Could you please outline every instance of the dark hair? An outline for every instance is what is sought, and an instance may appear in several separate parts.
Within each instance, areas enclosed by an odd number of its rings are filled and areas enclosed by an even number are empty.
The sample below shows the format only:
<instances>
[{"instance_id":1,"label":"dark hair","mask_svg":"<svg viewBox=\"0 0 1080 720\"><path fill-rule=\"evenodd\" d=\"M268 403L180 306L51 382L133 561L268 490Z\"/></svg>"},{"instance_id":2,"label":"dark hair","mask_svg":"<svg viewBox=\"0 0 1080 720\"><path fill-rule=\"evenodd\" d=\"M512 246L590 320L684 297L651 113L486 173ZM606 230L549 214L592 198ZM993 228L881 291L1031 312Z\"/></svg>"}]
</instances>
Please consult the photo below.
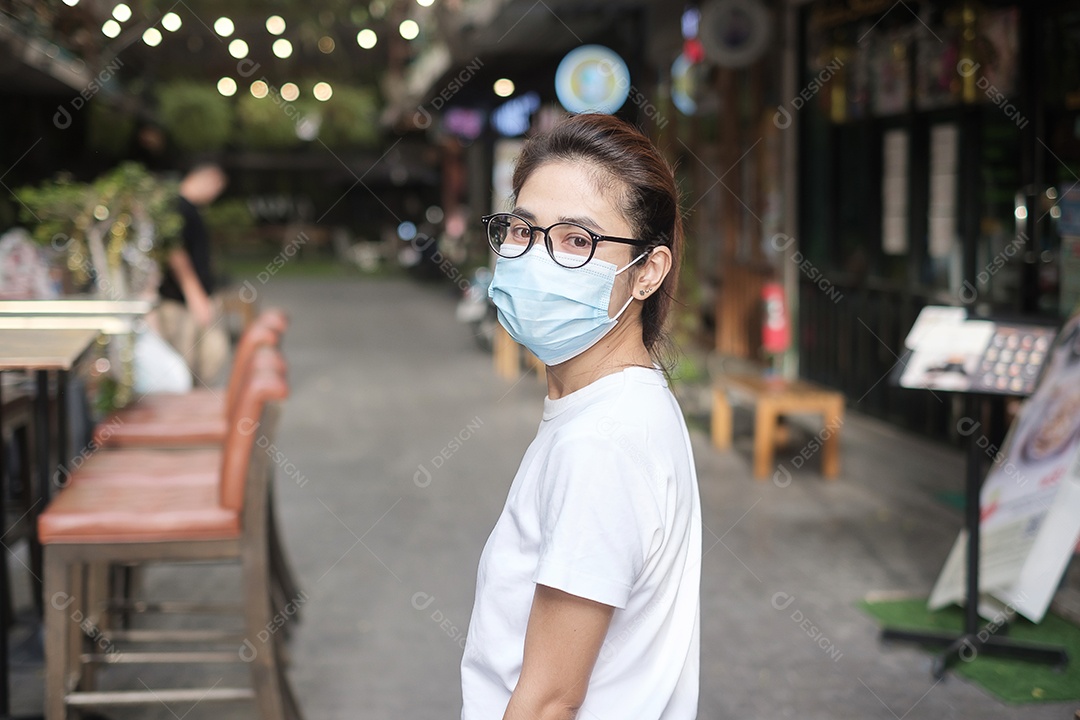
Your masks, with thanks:
<instances>
[{"instance_id":1,"label":"dark hair","mask_svg":"<svg viewBox=\"0 0 1080 720\"><path fill-rule=\"evenodd\" d=\"M530 175L541 166L552 161L584 161L592 164L610 178L618 181L624 190L619 200L621 211L635 232L635 237L649 242L648 248L665 246L671 249L672 267L657 292L651 294L643 303L641 317L644 346L652 354L666 340L665 325L674 297L678 279L683 243L682 219L679 204L679 194L673 170L649 139L633 126L610 115L596 114L579 114L564 119L548 132L530 138L525 144L517 162L512 180L513 193L516 198Z\"/></svg>"}]
</instances>

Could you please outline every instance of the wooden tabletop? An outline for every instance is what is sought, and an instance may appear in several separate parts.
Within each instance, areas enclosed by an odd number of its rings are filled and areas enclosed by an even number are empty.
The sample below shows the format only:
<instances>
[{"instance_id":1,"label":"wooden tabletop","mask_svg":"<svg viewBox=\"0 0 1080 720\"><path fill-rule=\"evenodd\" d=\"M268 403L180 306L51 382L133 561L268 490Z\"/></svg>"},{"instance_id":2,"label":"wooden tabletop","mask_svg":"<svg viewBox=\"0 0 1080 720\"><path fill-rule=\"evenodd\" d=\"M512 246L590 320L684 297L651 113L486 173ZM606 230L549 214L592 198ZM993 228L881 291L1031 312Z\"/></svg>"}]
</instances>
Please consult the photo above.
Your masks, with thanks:
<instances>
[{"instance_id":1,"label":"wooden tabletop","mask_svg":"<svg viewBox=\"0 0 1080 720\"><path fill-rule=\"evenodd\" d=\"M0 329L0 370L70 370L80 357L100 335L100 329Z\"/></svg>"},{"instance_id":2,"label":"wooden tabletop","mask_svg":"<svg viewBox=\"0 0 1080 720\"><path fill-rule=\"evenodd\" d=\"M785 396L812 396L831 397L841 395L838 391L823 387L801 380L789 380L776 376L767 377L762 375L740 374L727 374L718 378L719 383L734 390L739 390L756 395Z\"/></svg>"},{"instance_id":3,"label":"wooden tabletop","mask_svg":"<svg viewBox=\"0 0 1080 720\"><path fill-rule=\"evenodd\" d=\"M154 302L140 299L106 300L80 296L70 296L62 298L30 300L0 300L0 315L49 315L140 316L146 315L154 306Z\"/></svg>"}]
</instances>

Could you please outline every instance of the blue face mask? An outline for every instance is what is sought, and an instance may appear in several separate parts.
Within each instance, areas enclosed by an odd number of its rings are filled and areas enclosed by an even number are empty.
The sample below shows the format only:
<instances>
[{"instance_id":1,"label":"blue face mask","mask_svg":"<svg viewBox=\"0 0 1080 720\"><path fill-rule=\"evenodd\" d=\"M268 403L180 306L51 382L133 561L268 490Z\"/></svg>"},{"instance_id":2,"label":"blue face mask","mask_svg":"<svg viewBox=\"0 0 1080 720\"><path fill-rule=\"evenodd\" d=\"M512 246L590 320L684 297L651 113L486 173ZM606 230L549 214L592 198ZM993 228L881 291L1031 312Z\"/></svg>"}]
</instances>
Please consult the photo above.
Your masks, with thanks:
<instances>
[{"instance_id":1,"label":"blue face mask","mask_svg":"<svg viewBox=\"0 0 1080 720\"><path fill-rule=\"evenodd\" d=\"M611 330L633 299L632 295L613 318L608 313L615 277L648 253L643 253L625 266L618 268L613 264L594 258L583 267L571 269L560 266L548 254L544 246L532 247L525 255L514 258L497 257L494 274L488 293L497 308L499 321L514 340L525 347L548 366L556 365L577 356L594 345Z\"/></svg>"}]
</instances>

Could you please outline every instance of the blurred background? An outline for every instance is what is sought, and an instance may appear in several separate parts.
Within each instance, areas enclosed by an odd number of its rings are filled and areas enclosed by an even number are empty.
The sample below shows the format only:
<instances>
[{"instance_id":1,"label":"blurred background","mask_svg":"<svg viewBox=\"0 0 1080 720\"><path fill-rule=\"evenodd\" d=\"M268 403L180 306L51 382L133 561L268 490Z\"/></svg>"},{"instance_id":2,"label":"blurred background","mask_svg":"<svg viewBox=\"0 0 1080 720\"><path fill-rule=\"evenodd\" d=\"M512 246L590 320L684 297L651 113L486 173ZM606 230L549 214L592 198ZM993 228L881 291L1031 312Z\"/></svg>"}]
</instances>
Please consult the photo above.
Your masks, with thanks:
<instances>
[{"instance_id":1,"label":"blurred background","mask_svg":"<svg viewBox=\"0 0 1080 720\"><path fill-rule=\"evenodd\" d=\"M220 163L231 179L224 196L204 212L222 272L252 270L304 231L304 258L336 261L370 274L404 266L444 278L430 258L440 250L463 276L489 261L477 217L506 203L509 170L522 137L591 102L605 81L616 88L608 109L644 127L677 165L687 205L689 239L679 331L687 345L739 356L762 357L761 285L780 281L792 322L792 341L775 362L859 397L896 359L855 320L860 316L886 346L896 346L926 303L965 304L1026 317L1060 318L1078 303L1075 242L1064 241L1056 192L1076 178L1075 9L1070 3L723 3L331 2L140 3L76 2L3 4L3 183L10 189L52 181L60 173L87 182L128 161L173 180L200 160ZM864 397L861 409L909 429L937 435L951 423L929 403L881 384ZM25 224L31 211L9 191L0 201L0 227ZM593 43L611 52L571 58L561 91L555 73L570 50Z\"/></svg>"},{"instance_id":2,"label":"blurred background","mask_svg":"<svg viewBox=\"0 0 1080 720\"><path fill-rule=\"evenodd\" d=\"M990 464L1030 389L992 396L974 410L961 395L902 388L907 336L925 306L947 306L1029 327L1058 328L1080 305L1080 2L864 0L229 0L0 0L0 300L90 297L158 303L174 249L185 247L232 345L262 308L281 305L293 317L287 344L292 391L276 445L283 531L305 596L304 622L293 633L290 673L306 717L451 717L458 712L457 676L477 559L539 416L542 369L501 332L486 296L492 258L478 218L507 208L513 163L524 139L572 112L611 112L639 126L674 164L684 199L687 244L675 317L673 383L694 434L706 532L701 717L1069 718L1080 700L1080 674L1039 676L1009 695L999 684L1017 668L997 665L976 681L930 679L930 657L906 646L880 647L873 618L855 606L877 590L925 599L964 520L965 419L979 418ZM73 370L72 437L56 461L85 453L93 425L164 384L138 376L137 324L99 340L94 361ZM798 379L841 400L841 415L779 422L775 457L758 461L751 415L737 407L726 440L716 426L725 375ZM40 705L41 655L24 647L12 668L15 705ZM1066 571L1052 607L1066 626L1080 618L1080 579ZM189 586L212 596L220 576L147 574L149 591ZM193 169L220 168L224 187L196 200L180 184ZM161 715L224 716L191 702L155 708ZM14 431L5 426L8 476L22 473ZM188 387L220 386L228 372L183 378ZM28 562L33 538L7 550ZM178 194L195 206L194 220L174 206Z\"/></svg>"}]
</instances>

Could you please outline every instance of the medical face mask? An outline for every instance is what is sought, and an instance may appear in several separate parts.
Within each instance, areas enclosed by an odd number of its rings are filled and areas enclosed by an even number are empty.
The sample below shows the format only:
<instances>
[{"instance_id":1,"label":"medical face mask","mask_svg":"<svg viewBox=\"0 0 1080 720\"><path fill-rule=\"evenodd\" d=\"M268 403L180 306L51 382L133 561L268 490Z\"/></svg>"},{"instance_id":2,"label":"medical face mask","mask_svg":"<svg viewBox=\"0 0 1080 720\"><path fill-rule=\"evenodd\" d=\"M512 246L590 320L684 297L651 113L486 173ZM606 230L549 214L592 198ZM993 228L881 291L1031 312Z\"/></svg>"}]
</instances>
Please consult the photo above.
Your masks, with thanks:
<instances>
[{"instance_id":1,"label":"medical face mask","mask_svg":"<svg viewBox=\"0 0 1080 720\"><path fill-rule=\"evenodd\" d=\"M514 258L498 257L488 293L497 308L499 321L514 340L525 347L548 366L559 364L580 354L594 345L613 328L632 300L632 295L613 318L607 314L616 277L648 253L643 253L622 268L595 258L580 268L571 269L558 265L539 243L522 256Z\"/></svg>"}]
</instances>

